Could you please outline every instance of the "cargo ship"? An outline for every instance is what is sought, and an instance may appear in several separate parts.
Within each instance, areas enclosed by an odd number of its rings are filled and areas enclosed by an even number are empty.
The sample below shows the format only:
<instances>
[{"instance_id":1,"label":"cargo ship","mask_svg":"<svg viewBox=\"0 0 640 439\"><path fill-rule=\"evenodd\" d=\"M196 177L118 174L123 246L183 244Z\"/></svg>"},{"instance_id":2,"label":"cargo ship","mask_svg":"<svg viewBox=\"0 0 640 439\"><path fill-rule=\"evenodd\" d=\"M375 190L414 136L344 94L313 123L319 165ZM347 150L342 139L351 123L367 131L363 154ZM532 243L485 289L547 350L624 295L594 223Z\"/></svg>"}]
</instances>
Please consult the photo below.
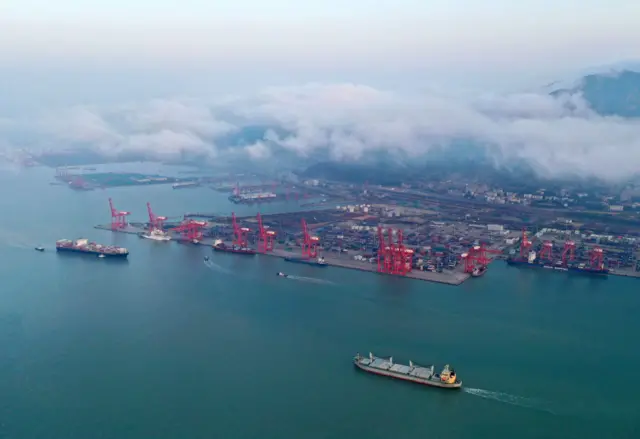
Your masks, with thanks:
<instances>
[{"instance_id":1,"label":"cargo ship","mask_svg":"<svg viewBox=\"0 0 640 439\"><path fill-rule=\"evenodd\" d=\"M96 255L102 257L109 257L126 258L130 252L126 248L114 246L107 246L88 241L87 239L82 238L74 241L67 239L58 240L56 243L56 250L59 252L72 252Z\"/></svg>"},{"instance_id":2,"label":"cargo ship","mask_svg":"<svg viewBox=\"0 0 640 439\"><path fill-rule=\"evenodd\" d=\"M543 262L539 260L536 260L536 252L529 252L528 258L519 258L515 257L509 258L506 261L508 265L533 268L539 268L574 273L595 275L607 277L609 273L609 269L603 267L599 269L591 267L583 263L568 265L564 265L561 260L555 263L549 262Z\"/></svg>"},{"instance_id":3,"label":"cargo ship","mask_svg":"<svg viewBox=\"0 0 640 439\"><path fill-rule=\"evenodd\" d=\"M243 247L235 245L228 246L220 240L216 240L212 247L214 251L216 251L232 253L248 255L255 255L256 251L253 249L247 247Z\"/></svg>"},{"instance_id":4,"label":"cargo ship","mask_svg":"<svg viewBox=\"0 0 640 439\"><path fill-rule=\"evenodd\" d=\"M271 201L275 201L277 198L277 194L270 192L255 192L251 193L232 194L228 197L229 201L230 201L236 204L249 204L266 202Z\"/></svg>"},{"instance_id":5,"label":"cargo ship","mask_svg":"<svg viewBox=\"0 0 640 439\"><path fill-rule=\"evenodd\" d=\"M353 360L355 366L360 369L373 374L399 379L429 386L450 389L460 389L463 383L458 379L455 371L446 364L443 369L440 373L435 373L435 369L433 365L426 367L416 365L410 361L409 365L395 364L392 357L388 358L389 359L376 357L370 352L368 358L357 353Z\"/></svg>"},{"instance_id":6,"label":"cargo ship","mask_svg":"<svg viewBox=\"0 0 640 439\"><path fill-rule=\"evenodd\" d=\"M324 267L328 266L327 262L325 261L323 257L320 257L316 259L308 259L301 257L285 257L284 260L288 262L298 263L303 264L315 266Z\"/></svg>"},{"instance_id":7,"label":"cargo ship","mask_svg":"<svg viewBox=\"0 0 640 439\"><path fill-rule=\"evenodd\" d=\"M184 182L178 182L173 184L172 187L174 189L178 189L201 186L200 185L200 183L196 181L188 181Z\"/></svg>"}]
</instances>

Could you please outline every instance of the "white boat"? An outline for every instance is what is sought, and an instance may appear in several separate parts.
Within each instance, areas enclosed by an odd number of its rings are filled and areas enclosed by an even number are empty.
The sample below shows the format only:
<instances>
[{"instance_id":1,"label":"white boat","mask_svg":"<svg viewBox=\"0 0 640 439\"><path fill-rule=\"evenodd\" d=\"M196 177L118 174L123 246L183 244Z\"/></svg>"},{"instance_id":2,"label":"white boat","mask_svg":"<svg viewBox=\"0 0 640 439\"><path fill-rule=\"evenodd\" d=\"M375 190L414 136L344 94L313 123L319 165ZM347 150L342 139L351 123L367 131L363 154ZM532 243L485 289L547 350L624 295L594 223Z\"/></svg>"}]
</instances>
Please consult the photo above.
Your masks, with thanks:
<instances>
[{"instance_id":1,"label":"white boat","mask_svg":"<svg viewBox=\"0 0 640 439\"><path fill-rule=\"evenodd\" d=\"M165 232L159 229L153 229L150 233L141 235L144 238L159 241L167 241L171 240L171 237Z\"/></svg>"}]
</instances>

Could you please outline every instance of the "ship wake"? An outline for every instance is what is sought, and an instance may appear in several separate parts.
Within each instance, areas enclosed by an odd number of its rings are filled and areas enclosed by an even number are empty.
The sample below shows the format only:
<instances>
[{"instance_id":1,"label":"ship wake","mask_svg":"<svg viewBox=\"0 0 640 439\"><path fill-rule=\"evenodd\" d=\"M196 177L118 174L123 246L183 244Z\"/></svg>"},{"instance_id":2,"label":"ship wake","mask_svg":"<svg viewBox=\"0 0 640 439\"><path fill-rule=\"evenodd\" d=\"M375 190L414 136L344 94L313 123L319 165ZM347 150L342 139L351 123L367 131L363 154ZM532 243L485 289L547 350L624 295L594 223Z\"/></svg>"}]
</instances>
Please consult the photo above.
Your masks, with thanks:
<instances>
[{"instance_id":1,"label":"ship wake","mask_svg":"<svg viewBox=\"0 0 640 439\"><path fill-rule=\"evenodd\" d=\"M26 238L21 234L17 233L13 233L5 231L0 231L0 243L8 247L18 249L26 249L24 250L32 249L37 245L32 243Z\"/></svg>"},{"instance_id":2,"label":"ship wake","mask_svg":"<svg viewBox=\"0 0 640 439\"><path fill-rule=\"evenodd\" d=\"M205 266L206 266L213 271L214 271L225 274L232 274L232 271L219 265L214 262L210 260L208 261L204 261Z\"/></svg>"},{"instance_id":3,"label":"ship wake","mask_svg":"<svg viewBox=\"0 0 640 439\"><path fill-rule=\"evenodd\" d=\"M316 278L310 277L298 276L292 275L288 275L286 279L290 279L305 282L320 284L329 285L335 285L335 283L331 281L323 279Z\"/></svg>"},{"instance_id":4,"label":"ship wake","mask_svg":"<svg viewBox=\"0 0 640 439\"><path fill-rule=\"evenodd\" d=\"M467 393L486 399L492 400L507 404L544 412L556 415L543 401L536 399L513 395L505 393L474 388L464 388L463 386L462 390Z\"/></svg>"}]
</instances>

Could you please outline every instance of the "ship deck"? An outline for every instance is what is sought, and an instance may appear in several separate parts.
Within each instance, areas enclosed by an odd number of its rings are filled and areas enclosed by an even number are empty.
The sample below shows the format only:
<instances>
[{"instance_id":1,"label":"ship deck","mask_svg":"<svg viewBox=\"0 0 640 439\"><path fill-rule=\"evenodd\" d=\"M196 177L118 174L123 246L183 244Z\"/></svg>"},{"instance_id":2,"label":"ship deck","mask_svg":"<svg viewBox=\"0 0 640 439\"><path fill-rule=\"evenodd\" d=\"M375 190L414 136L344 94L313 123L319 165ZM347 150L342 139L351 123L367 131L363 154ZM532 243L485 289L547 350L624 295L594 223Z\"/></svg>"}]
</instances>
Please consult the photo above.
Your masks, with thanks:
<instances>
[{"instance_id":1,"label":"ship deck","mask_svg":"<svg viewBox=\"0 0 640 439\"><path fill-rule=\"evenodd\" d=\"M431 367L416 366L412 367L400 364L392 364L389 360L381 358L374 358L373 361L368 358L364 358L359 361L361 365L375 369L391 372L423 379L430 379L433 375Z\"/></svg>"}]
</instances>

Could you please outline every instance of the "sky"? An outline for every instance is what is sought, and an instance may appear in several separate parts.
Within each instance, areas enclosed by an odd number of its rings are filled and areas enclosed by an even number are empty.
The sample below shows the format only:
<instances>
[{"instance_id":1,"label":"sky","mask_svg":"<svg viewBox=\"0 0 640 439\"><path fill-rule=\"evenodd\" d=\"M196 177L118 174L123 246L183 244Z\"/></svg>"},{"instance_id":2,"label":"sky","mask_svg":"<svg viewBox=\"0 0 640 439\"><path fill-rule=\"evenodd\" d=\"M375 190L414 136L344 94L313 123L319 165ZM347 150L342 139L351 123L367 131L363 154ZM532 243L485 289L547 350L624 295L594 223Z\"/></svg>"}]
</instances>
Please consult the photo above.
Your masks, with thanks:
<instances>
[{"instance_id":1,"label":"sky","mask_svg":"<svg viewBox=\"0 0 640 439\"><path fill-rule=\"evenodd\" d=\"M504 0L330 0L301 2L296 0L237 0L224 2L209 0L102 0L3 0L0 4L0 66L8 68L21 87L44 80L40 73L47 71L48 81L65 86L63 78L73 76L76 86L94 90L96 82L140 88L140 93L190 91L205 86L214 92L316 81L354 82L393 88L419 89L433 84L473 88L515 88L556 79L592 65L640 57L640 29L637 25L640 3L627 0L520 0L516 2ZM156 72L162 84L144 83L151 72Z\"/></svg>"},{"instance_id":2,"label":"sky","mask_svg":"<svg viewBox=\"0 0 640 439\"><path fill-rule=\"evenodd\" d=\"M490 146L497 162L517 158L533 161L543 173L561 173L570 168L609 177L634 173L636 167L621 158L624 150L640 162L640 128L636 122L598 117L578 95L568 111L565 101L544 95L541 86L556 80L574 79L593 67L640 60L639 2L620 0L483 0L353 0L349 1L237 0L227 2L191 0L55 0L1 0L0 9L0 149L22 147L26 138L40 149L82 144L106 153L133 150L175 155L186 149L219 157L225 150L218 140L243 125L272 124L292 134L285 138L275 132L242 150L249 158L262 159L283 150L304 156L323 148L334 160L356 160L371 151L395 148L407 154L425 154L448 138L470 137ZM610 164L608 172L599 165L603 160Z\"/></svg>"}]
</instances>

